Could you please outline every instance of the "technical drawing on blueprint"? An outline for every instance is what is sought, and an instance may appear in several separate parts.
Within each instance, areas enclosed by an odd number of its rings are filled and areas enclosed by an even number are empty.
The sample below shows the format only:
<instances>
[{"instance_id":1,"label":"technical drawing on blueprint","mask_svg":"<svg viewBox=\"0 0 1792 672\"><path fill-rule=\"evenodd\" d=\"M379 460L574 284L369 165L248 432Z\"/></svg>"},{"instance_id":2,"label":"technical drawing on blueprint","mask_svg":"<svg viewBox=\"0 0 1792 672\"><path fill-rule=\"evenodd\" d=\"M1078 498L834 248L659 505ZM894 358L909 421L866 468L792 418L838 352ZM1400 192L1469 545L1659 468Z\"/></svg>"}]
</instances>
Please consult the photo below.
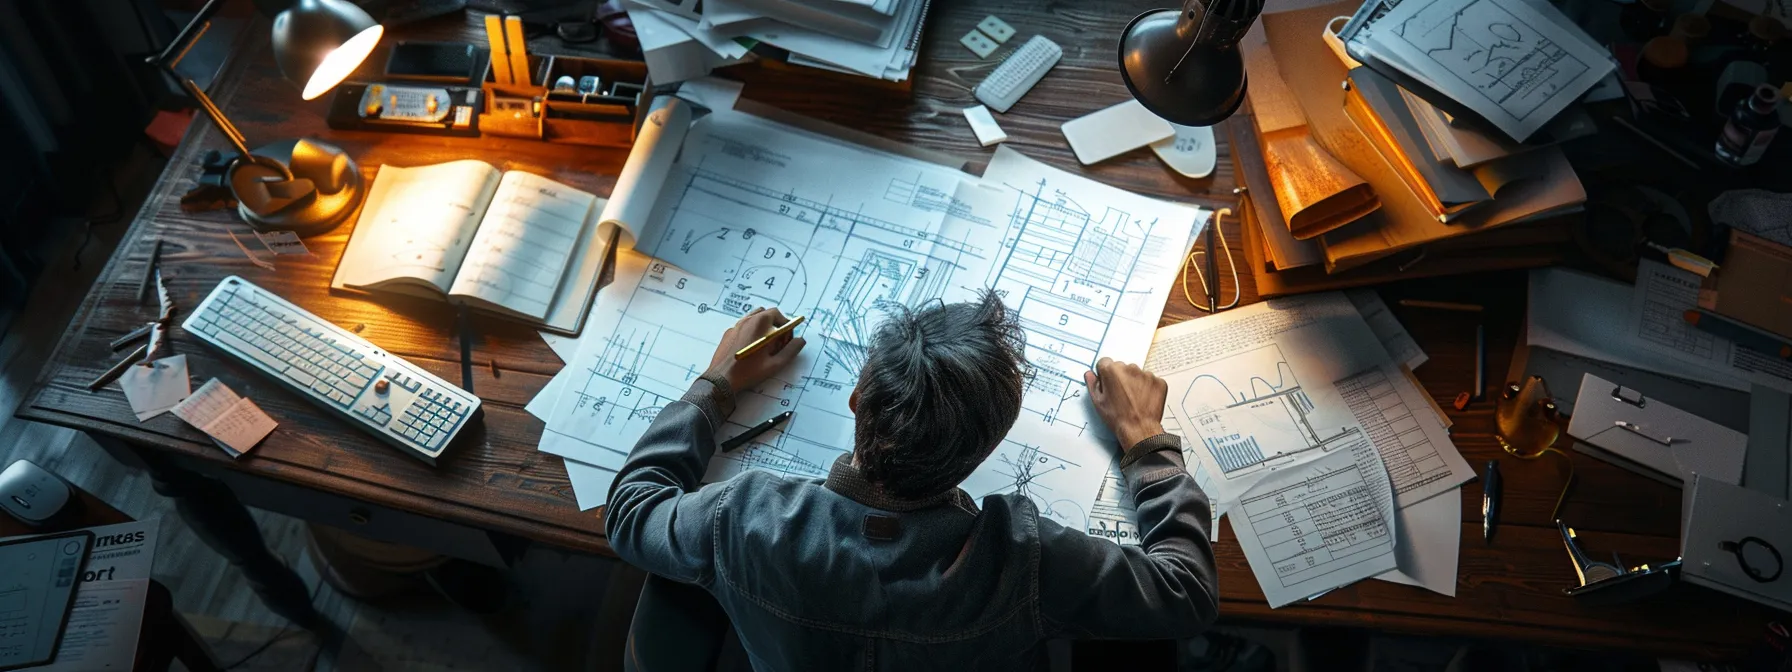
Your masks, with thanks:
<instances>
[{"instance_id":1,"label":"technical drawing on blueprint","mask_svg":"<svg viewBox=\"0 0 1792 672\"><path fill-rule=\"evenodd\" d=\"M747 115L720 113L693 124L633 252L619 252L616 279L600 296L571 367L579 371L549 416L548 431L577 440L553 442L563 456L601 467L616 468L661 408L677 399L706 366L721 334L746 312L762 305L809 318L803 333L809 345L793 367L758 389L737 391L737 410L723 437L783 410L798 409L791 421L740 449L712 459L708 480L720 480L749 467L793 477L824 477L835 458L851 450L853 423L847 404L869 336L883 305L915 305L941 296L958 275L994 250L965 243L981 225L973 212L958 212L946 232L947 213L966 175L951 168L849 145Z\"/></svg>"},{"instance_id":2,"label":"technical drawing on blueprint","mask_svg":"<svg viewBox=\"0 0 1792 672\"><path fill-rule=\"evenodd\" d=\"M994 288L1019 318L1026 335L1030 372L1020 417L1006 439L962 487L974 498L1015 492L1033 498L1041 513L1069 527L1107 536L1093 515L1103 503L1103 483L1119 484L1116 465L1118 448L1090 404L1082 374L1103 357L1142 364L1192 231L1205 219L1205 213L1195 208L1146 198L1053 169L1002 146L987 167L982 183L1006 197L1001 213L990 217L1000 228L999 255L988 264L980 285ZM969 298L962 294L948 293L947 301Z\"/></svg>"},{"instance_id":3,"label":"technical drawing on blueprint","mask_svg":"<svg viewBox=\"0 0 1792 672\"><path fill-rule=\"evenodd\" d=\"M676 400L702 371L722 332L748 310L766 305L809 318L802 332L809 345L791 370L756 390L737 391L737 412L720 433L724 438L782 410L797 410L791 421L734 452L715 456L706 479L719 480L751 468L791 477L819 477L852 446L853 420L847 406L872 332L891 306L969 300L988 287L1000 293L1025 328L1029 369L1021 419L987 462L963 486L974 497L1015 492L1031 497L1042 511L1070 527L1088 530L1104 477L1114 472L1118 450L1088 402L1081 375L1103 355L1138 363L1144 359L1187 241L1206 213L1196 208L1148 199L1064 173L1001 147L980 182L951 168L851 145L746 115L718 113L693 124L633 251L619 251L615 280L598 298L569 368L574 369L548 419L543 449L599 468L616 469L662 407Z\"/></svg>"}]
</instances>

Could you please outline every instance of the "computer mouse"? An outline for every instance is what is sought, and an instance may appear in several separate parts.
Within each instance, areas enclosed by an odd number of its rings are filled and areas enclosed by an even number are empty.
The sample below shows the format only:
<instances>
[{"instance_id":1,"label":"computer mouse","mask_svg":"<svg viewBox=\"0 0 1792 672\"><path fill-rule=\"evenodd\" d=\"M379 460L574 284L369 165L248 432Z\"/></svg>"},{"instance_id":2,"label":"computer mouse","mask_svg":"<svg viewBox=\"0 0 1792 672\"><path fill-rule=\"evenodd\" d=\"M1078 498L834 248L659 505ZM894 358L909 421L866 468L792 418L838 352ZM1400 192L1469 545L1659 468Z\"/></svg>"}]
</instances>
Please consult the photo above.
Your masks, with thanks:
<instances>
[{"instance_id":1,"label":"computer mouse","mask_svg":"<svg viewBox=\"0 0 1792 672\"><path fill-rule=\"evenodd\" d=\"M17 460L0 473L0 508L30 527L40 527L50 524L58 515L71 508L71 504L74 499L72 487L59 476L27 460Z\"/></svg>"}]
</instances>

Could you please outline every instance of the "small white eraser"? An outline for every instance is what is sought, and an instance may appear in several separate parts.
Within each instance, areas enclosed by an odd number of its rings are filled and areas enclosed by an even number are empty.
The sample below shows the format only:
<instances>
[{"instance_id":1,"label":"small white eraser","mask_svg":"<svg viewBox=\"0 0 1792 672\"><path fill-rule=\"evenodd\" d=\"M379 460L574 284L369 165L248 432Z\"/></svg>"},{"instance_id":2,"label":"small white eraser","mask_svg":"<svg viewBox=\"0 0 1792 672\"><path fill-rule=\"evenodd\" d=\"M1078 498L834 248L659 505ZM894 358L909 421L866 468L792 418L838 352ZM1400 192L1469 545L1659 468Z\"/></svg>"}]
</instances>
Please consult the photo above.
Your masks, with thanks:
<instances>
[{"instance_id":1,"label":"small white eraser","mask_svg":"<svg viewBox=\"0 0 1792 672\"><path fill-rule=\"evenodd\" d=\"M986 16L976 27L998 43L1004 43L1015 34L1015 29L994 15Z\"/></svg>"},{"instance_id":2,"label":"small white eraser","mask_svg":"<svg viewBox=\"0 0 1792 672\"><path fill-rule=\"evenodd\" d=\"M1135 99L1066 122L1061 126L1061 130L1080 162L1086 166L1173 136L1176 132L1170 123L1152 113Z\"/></svg>"},{"instance_id":3,"label":"small white eraser","mask_svg":"<svg viewBox=\"0 0 1792 672\"><path fill-rule=\"evenodd\" d=\"M961 43L981 58L986 58L998 48L998 44L982 33L974 29L960 39Z\"/></svg>"},{"instance_id":4,"label":"small white eraser","mask_svg":"<svg viewBox=\"0 0 1792 672\"><path fill-rule=\"evenodd\" d=\"M988 108L982 105L963 109L963 113L980 143L984 147L1003 142L1008 139L1005 133L996 122Z\"/></svg>"}]
</instances>

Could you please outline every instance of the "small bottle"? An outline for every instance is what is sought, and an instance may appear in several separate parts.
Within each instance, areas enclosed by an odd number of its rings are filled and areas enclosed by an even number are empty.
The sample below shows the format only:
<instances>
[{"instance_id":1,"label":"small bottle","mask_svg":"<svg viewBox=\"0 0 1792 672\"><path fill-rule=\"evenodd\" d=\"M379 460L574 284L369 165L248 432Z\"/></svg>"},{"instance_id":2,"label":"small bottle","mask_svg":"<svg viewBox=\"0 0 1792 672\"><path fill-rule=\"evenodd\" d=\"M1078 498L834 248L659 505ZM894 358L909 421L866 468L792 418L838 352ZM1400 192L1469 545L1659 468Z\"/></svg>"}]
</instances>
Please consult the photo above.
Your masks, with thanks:
<instances>
[{"instance_id":1,"label":"small bottle","mask_svg":"<svg viewBox=\"0 0 1792 672\"><path fill-rule=\"evenodd\" d=\"M1739 166L1753 165L1760 159L1775 136L1780 125L1776 108L1780 101L1778 89L1764 84L1757 87L1753 95L1741 101L1730 115L1716 142L1715 151L1718 157L1729 163Z\"/></svg>"}]
</instances>

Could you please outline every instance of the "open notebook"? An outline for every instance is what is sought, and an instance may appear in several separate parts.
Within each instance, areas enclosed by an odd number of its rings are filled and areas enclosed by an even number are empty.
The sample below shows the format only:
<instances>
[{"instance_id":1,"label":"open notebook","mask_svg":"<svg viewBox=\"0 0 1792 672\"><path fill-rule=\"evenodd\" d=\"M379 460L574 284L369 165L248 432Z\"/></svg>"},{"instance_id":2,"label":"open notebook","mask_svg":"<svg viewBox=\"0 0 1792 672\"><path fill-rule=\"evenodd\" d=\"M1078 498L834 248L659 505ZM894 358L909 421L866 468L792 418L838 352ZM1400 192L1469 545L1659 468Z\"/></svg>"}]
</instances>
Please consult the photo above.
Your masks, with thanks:
<instances>
[{"instance_id":1,"label":"open notebook","mask_svg":"<svg viewBox=\"0 0 1792 672\"><path fill-rule=\"evenodd\" d=\"M609 248L617 241L618 228L596 222L606 201L586 192L521 170L505 172L479 160L464 160L419 167L381 166L333 279L332 288L396 293L436 298L524 321L548 330L576 335L590 306Z\"/></svg>"}]
</instances>

